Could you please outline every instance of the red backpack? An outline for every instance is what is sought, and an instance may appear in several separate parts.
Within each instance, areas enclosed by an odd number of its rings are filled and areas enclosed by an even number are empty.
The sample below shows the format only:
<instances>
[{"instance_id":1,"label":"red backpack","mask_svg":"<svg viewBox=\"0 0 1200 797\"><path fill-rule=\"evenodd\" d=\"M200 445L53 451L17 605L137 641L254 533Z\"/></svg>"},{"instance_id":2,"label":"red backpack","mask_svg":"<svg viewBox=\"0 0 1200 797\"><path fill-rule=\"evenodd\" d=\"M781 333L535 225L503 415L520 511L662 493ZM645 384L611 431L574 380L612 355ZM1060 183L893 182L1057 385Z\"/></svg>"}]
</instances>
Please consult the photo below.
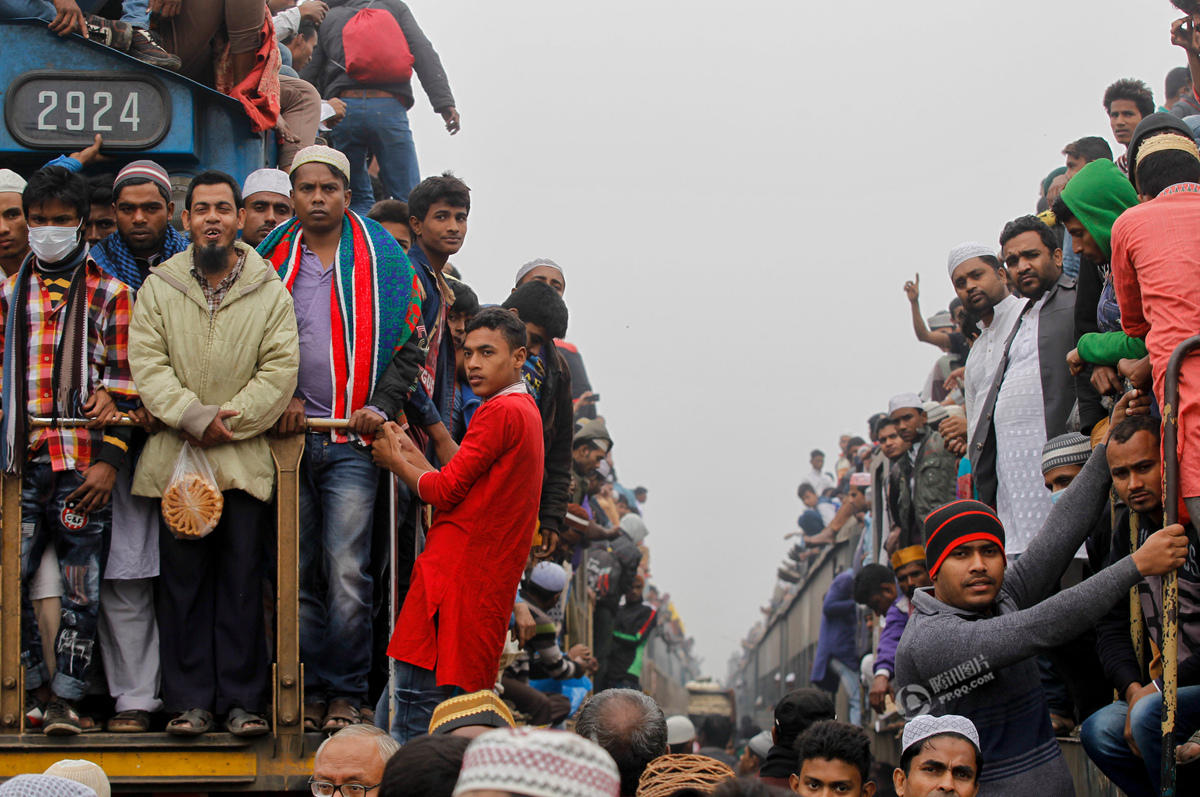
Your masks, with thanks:
<instances>
[{"instance_id":1,"label":"red backpack","mask_svg":"<svg viewBox=\"0 0 1200 797\"><path fill-rule=\"evenodd\" d=\"M342 32L342 38L345 57L345 67L347 74L358 82L370 84L381 84L407 82L411 79L414 59L400 25L391 12L385 9L368 7L358 11L346 23Z\"/></svg>"}]
</instances>

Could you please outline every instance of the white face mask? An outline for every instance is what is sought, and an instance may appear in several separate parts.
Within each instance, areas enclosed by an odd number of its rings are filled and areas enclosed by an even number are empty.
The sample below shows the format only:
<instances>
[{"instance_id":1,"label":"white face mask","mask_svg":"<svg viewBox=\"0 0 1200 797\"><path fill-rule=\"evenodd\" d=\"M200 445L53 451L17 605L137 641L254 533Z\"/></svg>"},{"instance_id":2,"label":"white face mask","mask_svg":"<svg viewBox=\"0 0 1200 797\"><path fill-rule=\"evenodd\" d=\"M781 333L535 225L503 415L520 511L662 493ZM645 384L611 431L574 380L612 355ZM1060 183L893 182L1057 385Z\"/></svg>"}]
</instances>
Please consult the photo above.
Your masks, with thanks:
<instances>
[{"instance_id":1,"label":"white face mask","mask_svg":"<svg viewBox=\"0 0 1200 797\"><path fill-rule=\"evenodd\" d=\"M59 262L66 258L74 249L78 243L83 224L75 228L51 226L28 227L29 246L40 262L50 264Z\"/></svg>"}]
</instances>

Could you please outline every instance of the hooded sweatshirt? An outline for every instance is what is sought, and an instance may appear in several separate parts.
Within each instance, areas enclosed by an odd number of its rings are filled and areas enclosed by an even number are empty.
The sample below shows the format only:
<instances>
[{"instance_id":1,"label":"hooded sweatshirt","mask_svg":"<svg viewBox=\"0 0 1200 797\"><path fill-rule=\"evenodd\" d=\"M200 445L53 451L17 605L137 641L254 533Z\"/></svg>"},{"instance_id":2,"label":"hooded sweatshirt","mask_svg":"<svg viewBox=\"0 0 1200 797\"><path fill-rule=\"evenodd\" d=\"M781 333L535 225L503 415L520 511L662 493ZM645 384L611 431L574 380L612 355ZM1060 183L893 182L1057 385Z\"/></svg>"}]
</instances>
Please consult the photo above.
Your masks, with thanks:
<instances>
[{"instance_id":1,"label":"hooded sweatshirt","mask_svg":"<svg viewBox=\"0 0 1200 797\"><path fill-rule=\"evenodd\" d=\"M1107 260L1111 257L1111 232L1114 222L1125 210L1138 204L1138 197L1128 179L1112 161L1105 159L1098 159L1086 165L1069 182L1060 195L1063 201L1093 238Z\"/></svg>"}]
</instances>

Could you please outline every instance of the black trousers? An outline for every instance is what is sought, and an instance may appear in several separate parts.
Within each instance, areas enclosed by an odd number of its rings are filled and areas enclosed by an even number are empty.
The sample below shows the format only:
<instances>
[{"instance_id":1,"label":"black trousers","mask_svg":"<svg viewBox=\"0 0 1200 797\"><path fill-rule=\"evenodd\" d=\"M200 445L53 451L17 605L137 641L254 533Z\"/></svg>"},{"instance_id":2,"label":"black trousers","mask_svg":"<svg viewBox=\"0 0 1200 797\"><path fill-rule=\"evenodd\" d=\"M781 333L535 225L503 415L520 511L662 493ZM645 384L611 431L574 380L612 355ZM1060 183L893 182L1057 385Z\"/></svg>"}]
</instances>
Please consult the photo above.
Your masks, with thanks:
<instances>
[{"instance_id":1,"label":"black trousers","mask_svg":"<svg viewBox=\"0 0 1200 797\"><path fill-rule=\"evenodd\" d=\"M164 709L175 713L199 708L222 714L236 707L260 714L267 708L269 670L262 605L263 538L271 521L268 505L239 490L224 491L224 506L219 524L209 535L197 540L180 540L160 521L160 573L157 600Z\"/></svg>"}]
</instances>

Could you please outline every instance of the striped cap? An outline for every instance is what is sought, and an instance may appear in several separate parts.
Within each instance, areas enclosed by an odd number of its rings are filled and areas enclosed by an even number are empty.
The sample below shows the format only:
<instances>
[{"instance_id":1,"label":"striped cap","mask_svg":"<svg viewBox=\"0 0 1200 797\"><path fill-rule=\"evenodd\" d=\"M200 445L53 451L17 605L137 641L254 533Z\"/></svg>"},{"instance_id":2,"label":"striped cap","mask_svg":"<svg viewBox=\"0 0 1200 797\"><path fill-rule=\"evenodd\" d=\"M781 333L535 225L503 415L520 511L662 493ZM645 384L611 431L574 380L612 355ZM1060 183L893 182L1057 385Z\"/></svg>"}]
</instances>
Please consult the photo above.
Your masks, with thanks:
<instances>
[{"instance_id":1,"label":"striped cap","mask_svg":"<svg viewBox=\"0 0 1200 797\"><path fill-rule=\"evenodd\" d=\"M926 556L931 577L935 577L941 565L950 552L959 545L984 540L994 542L1003 552L1005 545L1005 531L995 511L988 505L976 500L959 500L944 505L936 509L927 516L924 523Z\"/></svg>"},{"instance_id":2,"label":"striped cap","mask_svg":"<svg viewBox=\"0 0 1200 797\"><path fill-rule=\"evenodd\" d=\"M1091 443L1089 437L1077 432L1069 432L1057 436L1047 441L1043 447L1041 468L1044 475L1053 469L1069 465L1085 465L1091 454Z\"/></svg>"},{"instance_id":3,"label":"striped cap","mask_svg":"<svg viewBox=\"0 0 1200 797\"><path fill-rule=\"evenodd\" d=\"M497 728L514 727L516 722L506 704L491 690L482 690L446 699L435 708L429 726L429 734L446 734L461 727L476 726L485 726Z\"/></svg>"},{"instance_id":4,"label":"striped cap","mask_svg":"<svg viewBox=\"0 0 1200 797\"><path fill-rule=\"evenodd\" d=\"M620 786L619 771L610 755L598 745L578 735L564 731L537 730L523 727L488 732L473 740L464 754L461 772L453 793L454 797L474 790L492 790L534 797L618 797Z\"/></svg>"},{"instance_id":5,"label":"striped cap","mask_svg":"<svg viewBox=\"0 0 1200 797\"><path fill-rule=\"evenodd\" d=\"M162 166L151 160L138 160L130 163L118 172L113 185L114 197L119 193L123 183L135 179L147 180L161 187L170 197L171 189L168 173Z\"/></svg>"}]
</instances>

